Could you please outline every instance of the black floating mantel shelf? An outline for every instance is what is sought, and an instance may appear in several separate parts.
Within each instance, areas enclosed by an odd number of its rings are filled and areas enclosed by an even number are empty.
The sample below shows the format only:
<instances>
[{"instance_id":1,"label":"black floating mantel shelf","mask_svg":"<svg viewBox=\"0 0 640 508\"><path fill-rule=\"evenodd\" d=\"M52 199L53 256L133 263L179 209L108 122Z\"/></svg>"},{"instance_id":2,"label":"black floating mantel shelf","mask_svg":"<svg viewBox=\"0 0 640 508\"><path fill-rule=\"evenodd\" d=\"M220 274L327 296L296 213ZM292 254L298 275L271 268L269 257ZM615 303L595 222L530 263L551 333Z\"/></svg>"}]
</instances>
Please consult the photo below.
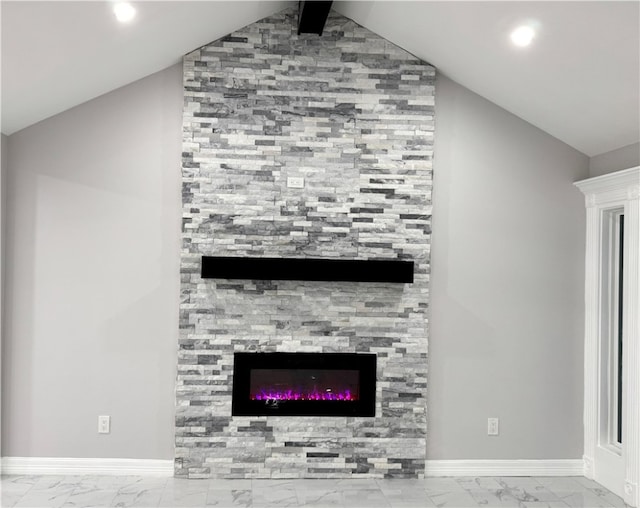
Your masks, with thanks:
<instances>
[{"instance_id":1,"label":"black floating mantel shelf","mask_svg":"<svg viewBox=\"0 0 640 508\"><path fill-rule=\"evenodd\" d=\"M413 282L414 265L413 261L379 259L363 260L296 258L234 257L202 256L201 278L265 280L331 281L409 283Z\"/></svg>"}]
</instances>

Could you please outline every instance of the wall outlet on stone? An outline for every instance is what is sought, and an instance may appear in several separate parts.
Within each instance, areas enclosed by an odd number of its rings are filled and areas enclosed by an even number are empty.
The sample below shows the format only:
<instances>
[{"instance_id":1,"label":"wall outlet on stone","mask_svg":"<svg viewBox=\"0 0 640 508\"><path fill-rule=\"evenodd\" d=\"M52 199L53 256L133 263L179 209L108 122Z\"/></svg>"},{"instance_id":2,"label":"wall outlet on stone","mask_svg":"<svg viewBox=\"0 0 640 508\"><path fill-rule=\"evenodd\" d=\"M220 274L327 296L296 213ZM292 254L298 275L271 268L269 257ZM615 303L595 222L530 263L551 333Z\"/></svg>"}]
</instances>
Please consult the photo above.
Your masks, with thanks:
<instances>
[{"instance_id":1,"label":"wall outlet on stone","mask_svg":"<svg viewBox=\"0 0 640 508\"><path fill-rule=\"evenodd\" d=\"M287 180L287 187L292 188L304 188L304 178L302 177L288 177Z\"/></svg>"}]
</instances>

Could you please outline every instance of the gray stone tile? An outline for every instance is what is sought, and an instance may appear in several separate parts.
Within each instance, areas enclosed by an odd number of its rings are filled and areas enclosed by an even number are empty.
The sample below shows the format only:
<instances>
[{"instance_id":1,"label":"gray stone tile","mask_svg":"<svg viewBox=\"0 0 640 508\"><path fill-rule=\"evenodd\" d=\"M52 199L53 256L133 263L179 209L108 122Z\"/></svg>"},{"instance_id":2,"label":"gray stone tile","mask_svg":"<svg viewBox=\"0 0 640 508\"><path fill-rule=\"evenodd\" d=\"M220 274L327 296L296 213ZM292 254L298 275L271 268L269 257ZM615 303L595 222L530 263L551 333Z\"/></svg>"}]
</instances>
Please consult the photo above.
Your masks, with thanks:
<instances>
[{"instance_id":1,"label":"gray stone tile","mask_svg":"<svg viewBox=\"0 0 640 508\"><path fill-rule=\"evenodd\" d=\"M342 34L317 41L297 35L295 6L250 25L184 56L183 239L176 431L176 475L187 478L379 478L391 476L417 478L424 474L426 425L427 322L430 240L435 68L332 10L325 30ZM304 419L242 419L230 416L233 351L378 352L380 380L377 417L365 422L324 418ZM373 258L404 258L416 261L415 284L392 287L387 284L201 280L199 269L202 254L278 257ZM323 460L308 451L321 439L336 456ZM304 177L304 189L287 188L288 177ZM289 440L304 444L284 451ZM248 436L239 440L239 426Z\"/></svg>"}]
</instances>

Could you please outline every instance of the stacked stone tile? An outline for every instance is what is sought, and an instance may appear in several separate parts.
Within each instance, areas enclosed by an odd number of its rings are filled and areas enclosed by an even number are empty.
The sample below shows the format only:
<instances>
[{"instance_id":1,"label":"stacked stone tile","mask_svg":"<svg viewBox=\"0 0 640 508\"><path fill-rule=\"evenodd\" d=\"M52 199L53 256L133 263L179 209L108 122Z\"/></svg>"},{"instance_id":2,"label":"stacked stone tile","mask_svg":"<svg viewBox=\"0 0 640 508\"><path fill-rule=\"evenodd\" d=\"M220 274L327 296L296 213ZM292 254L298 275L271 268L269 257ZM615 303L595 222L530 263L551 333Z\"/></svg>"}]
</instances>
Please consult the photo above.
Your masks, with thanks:
<instances>
[{"instance_id":1,"label":"stacked stone tile","mask_svg":"<svg viewBox=\"0 0 640 508\"><path fill-rule=\"evenodd\" d=\"M426 437L427 331L434 111L434 68L332 10L323 35L296 35L296 10L286 10L194 51L184 58L183 231L179 352L178 357L175 472L179 477L267 478L423 477ZM376 418L330 417L231 417L233 353L242 351L373 352L378 358ZM226 280L202 280L199 274L201 255L413 260L416 264L414 284ZM304 177L304 189L287 188L287 177Z\"/></svg>"}]
</instances>

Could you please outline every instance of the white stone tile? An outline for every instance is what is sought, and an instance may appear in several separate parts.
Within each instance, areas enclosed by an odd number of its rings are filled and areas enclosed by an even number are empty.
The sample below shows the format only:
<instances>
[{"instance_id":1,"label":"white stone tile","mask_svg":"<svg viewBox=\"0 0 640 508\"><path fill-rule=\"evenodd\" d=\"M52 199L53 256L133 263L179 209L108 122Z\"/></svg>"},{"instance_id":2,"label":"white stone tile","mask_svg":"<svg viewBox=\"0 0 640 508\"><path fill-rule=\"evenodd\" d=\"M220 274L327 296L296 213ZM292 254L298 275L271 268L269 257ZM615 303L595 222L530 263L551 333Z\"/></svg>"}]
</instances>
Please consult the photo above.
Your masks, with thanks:
<instances>
[{"instance_id":1,"label":"white stone tile","mask_svg":"<svg viewBox=\"0 0 640 508\"><path fill-rule=\"evenodd\" d=\"M384 491L389 490L394 490L408 488L416 488L420 489L424 491L425 487L425 479L376 479L375 481L377 485L380 489Z\"/></svg>"},{"instance_id":2,"label":"white stone tile","mask_svg":"<svg viewBox=\"0 0 640 508\"><path fill-rule=\"evenodd\" d=\"M553 492L559 491L560 492L584 490L586 488L579 482L577 477L536 477L536 480L547 489Z\"/></svg>"},{"instance_id":3,"label":"white stone tile","mask_svg":"<svg viewBox=\"0 0 640 508\"><path fill-rule=\"evenodd\" d=\"M383 494L392 507L434 507L436 506L423 488L415 487L400 487L402 488L392 489L388 488L383 490Z\"/></svg>"},{"instance_id":4,"label":"white stone tile","mask_svg":"<svg viewBox=\"0 0 640 508\"><path fill-rule=\"evenodd\" d=\"M380 489L366 489L364 490L347 490L343 491L345 505L351 507L371 508L378 507L389 507L390 505L388 501Z\"/></svg>"},{"instance_id":5,"label":"white stone tile","mask_svg":"<svg viewBox=\"0 0 640 508\"><path fill-rule=\"evenodd\" d=\"M602 488L602 486L593 480L589 479L585 477L574 477L573 479L581 485L586 488L591 489L595 489Z\"/></svg>"},{"instance_id":6,"label":"white stone tile","mask_svg":"<svg viewBox=\"0 0 640 508\"><path fill-rule=\"evenodd\" d=\"M159 507L201 507L206 505L207 495L207 491L191 491L191 492L183 490L175 491L172 489L165 489L159 503Z\"/></svg>"},{"instance_id":7,"label":"white stone tile","mask_svg":"<svg viewBox=\"0 0 640 508\"><path fill-rule=\"evenodd\" d=\"M493 506L518 507L522 502L529 501L538 501L534 498L529 496L524 496L518 497L507 491L500 490L496 491L484 490L468 490L469 493L480 506Z\"/></svg>"},{"instance_id":8,"label":"white stone tile","mask_svg":"<svg viewBox=\"0 0 640 508\"><path fill-rule=\"evenodd\" d=\"M328 480L333 482L332 485L336 490L344 491L351 490L360 490L375 489L379 488L377 483L375 479L369 478L357 478L353 479L346 479Z\"/></svg>"},{"instance_id":9,"label":"white stone tile","mask_svg":"<svg viewBox=\"0 0 640 508\"><path fill-rule=\"evenodd\" d=\"M253 480L247 479L213 479L209 481L209 490L228 490L226 491L235 490L251 490L252 488Z\"/></svg>"},{"instance_id":10,"label":"white stone tile","mask_svg":"<svg viewBox=\"0 0 640 508\"><path fill-rule=\"evenodd\" d=\"M301 506L326 507L346 507L343 494L342 491L327 489L323 490L317 489L311 490L297 490L298 499Z\"/></svg>"},{"instance_id":11,"label":"white stone tile","mask_svg":"<svg viewBox=\"0 0 640 508\"><path fill-rule=\"evenodd\" d=\"M533 477L500 477L495 479L501 488L513 488L529 490L544 489L543 485Z\"/></svg>"},{"instance_id":12,"label":"white stone tile","mask_svg":"<svg viewBox=\"0 0 640 508\"><path fill-rule=\"evenodd\" d=\"M211 480L205 479L192 479L168 478L166 484L166 489L180 492L184 491L187 492L202 492L206 493L210 490Z\"/></svg>"},{"instance_id":13,"label":"white stone tile","mask_svg":"<svg viewBox=\"0 0 640 508\"><path fill-rule=\"evenodd\" d=\"M547 489L543 487L538 489L526 489L522 490L512 489L511 490L512 495L517 498L522 500L534 502L551 502L559 500L558 494Z\"/></svg>"},{"instance_id":14,"label":"white stone tile","mask_svg":"<svg viewBox=\"0 0 640 508\"><path fill-rule=\"evenodd\" d=\"M167 482L167 478L144 478L140 477L126 481L119 487L116 496L112 501L111 506L118 507L154 507L159 505L161 499Z\"/></svg>"},{"instance_id":15,"label":"white stone tile","mask_svg":"<svg viewBox=\"0 0 640 508\"><path fill-rule=\"evenodd\" d=\"M470 478L429 478L425 480L386 479L302 480L188 480L171 478L94 476L73 477L40 476L36 477L2 477L0 494L3 507L60 507L123 506L203 507L207 506L228 507L323 507L374 508L378 507L415 508L431 507L474 508L481 506L505 506L523 508L625 508L620 498L597 484L588 484L590 488L576 478L485 478L480 481ZM497 485L502 487L498 489L483 488ZM543 483L557 490L550 491ZM474 488L466 491L461 485Z\"/></svg>"},{"instance_id":16,"label":"white stone tile","mask_svg":"<svg viewBox=\"0 0 640 508\"><path fill-rule=\"evenodd\" d=\"M454 480L461 485L465 490L472 490L485 489L498 490L504 487L499 483L499 479L494 477L459 477Z\"/></svg>"},{"instance_id":17,"label":"white stone tile","mask_svg":"<svg viewBox=\"0 0 640 508\"><path fill-rule=\"evenodd\" d=\"M463 490L459 491L429 493L430 498L436 506L440 508L444 507L451 508L477 508L480 506L468 492Z\"/></svg>"},{"instance_id":18,"label":"white stone tile","mask_svg":"<svg viewBox=\"0 0 640 508\"><path fill-rule=\"evenodd\" d=\"M5 507L12 507L30 490L39 478L34 476L14 475L3 475L0 479L0 506Z\"/></svg>"},{"instance_id":19,"label":"white stone tile","mask_svg":"<svg viewBox=\"0 0 640 508\"><path fill-rule=\"evenodd\" d=\"M225 490L215 489L208 492L206 500L206 506L227 507L243 507L248 508L253 506L253 498L251 489L239 490Z\"/></svg>"},{"instance_id":20,"label":"white stone tile","mask_svg":"<svg viewBox=\"0 0 640 508\"><path fill-rule=\"evenodd\" d=\"M253 507L282 506L292 507L300 505L297 495L296 490L292 488L282 488L275 486L271 488L265 486L257 489L253 489Z\"/></svg>"},{"instance_id":21,"label":"white stone tile","mask_svg":"<svg viewBox=\"0 0 640 508\"><path fill-rule=\"evenodd\" d=\"M570 506L565 503L561 501L539 501L535 502L523 502L520 506L523 508L567 508Z\"/></svg>"},{"instance_id":22,"label":"white stone tile","mask_svg":"<svg viewBox=\"0 0 640 508\"><path fill-rule=\"evenodd\" d=\"M598 485L597 487L589 490L599 497L612 505L612 506L617 507L624 508L626 505L622 498L621 498L612 492L603 487Z\"/></svg>"},{"instance_id":23,"label":"white stone tile","mask_svg":"<svg viewBox=\"0 0 640 508\"><path fill-rule=\"evenodd\" d=\"M269 479L253 479L252 482L252 488L255 489L295 489L296 480L291 480L287 479L283 480Z\"/></svg>"},{"instance_id":24,"label":"white stone tile","mask_svg":"<svg viewBox=\"0 0 640 508\"><path fill-rule=\"evenodd\" d=\"M162 495L159 506L165 507L196 506L205 506L209 489L209 480L193 480L169 478Z\"/></svg>"},{"instance_id":25,"label":"white stone tile","mask_svg":"<svg viewBox=\"0 0 640 508\"><path fill-rule=\"evenodd\" d=\"M0 489L0 505L4 508L10 508L15 506L15 504L26 494L17 492L11 493L5 492Z\"/></svg>"},{"instance_id":26,"label":"white stone tile","mask_svg":"<svg viewBox=\"0 0 640 508\"><path fill-rule=\"evenodd\" d=\"M79 485L79 480L68 477L60 476L46 476L40 478L32 487L29 491L16 502L14 506L19 507L26 507L45 506L53 508L57 508L63 505L67 500L71 494Z\"/></svg>"},{"instance_id":27,"label":"white stone tile","mask_svg":"<svg viewBox=\"0 0 640 508\"><path fill-rule=\"evenodd\" d=\"M107 507L111 505L111 503L117 494L117 489L109 488L85 487L76 488L67 498L62 507L67 508L81 507L83 508L95 506Z\"/></svg>"},{"instance_id":28,"label":"white stone tile","mask_svg":"<svg viewBox=\"0 0 640 508\"><path fill-rule=\"evenodd\" d=\"M480 499L474 493L491 495L490 499L496 498L500 500L524 502L557 501L558 499L557 495L535 481L531 482L531 478L514 478L510 479L496 478L495 482L501 486L497 489L492 488L476 489L468 491L478 500Z\"/></svg>"},{"instance_id":29,"label":"white stone tile","mask_svg":"<svg viewBox=\"0 0 640 508\"><path fill-rule=\"evenodd\" d=\"M431 477L424 480L424 487L427 493L456 492L463 493L466 491L463 487L455 478L443 477Z\"/></svg>"},{"instance_id":30,"label":"white stone tile","mask_svg":"<svg viewBox=\"0 0 640 508\"><path fill-rule=\"evenodd\" d=\"M310 490L313 491L317 490L321 491L328 490L335 490L337 482L336 480L328 479L298 479L293 482L293 486L297 492Z\"/></svg>"},{"instance_id":31,"label":"white stone tile","mask_svg":"<svg viewBox=\"0 0 640 508\"><path fill-rule=\"evenodd\" d=\"M558 496L561 501L574 508L614 508L620 505L614 504L598 496L586 488L583 492L559 493Z\"/></svg>"},{"instance_id":32,"label":"white stone tile","mask_svg":"<svg viewBox=\"0 0 640 508\"><path fill-rule=\"evenodd\" d=\"M9 493L25 493L42 477L29 475L3 475L0 479L0 487L2 488L2 492Z\"/></svg>"}]
</instances>

